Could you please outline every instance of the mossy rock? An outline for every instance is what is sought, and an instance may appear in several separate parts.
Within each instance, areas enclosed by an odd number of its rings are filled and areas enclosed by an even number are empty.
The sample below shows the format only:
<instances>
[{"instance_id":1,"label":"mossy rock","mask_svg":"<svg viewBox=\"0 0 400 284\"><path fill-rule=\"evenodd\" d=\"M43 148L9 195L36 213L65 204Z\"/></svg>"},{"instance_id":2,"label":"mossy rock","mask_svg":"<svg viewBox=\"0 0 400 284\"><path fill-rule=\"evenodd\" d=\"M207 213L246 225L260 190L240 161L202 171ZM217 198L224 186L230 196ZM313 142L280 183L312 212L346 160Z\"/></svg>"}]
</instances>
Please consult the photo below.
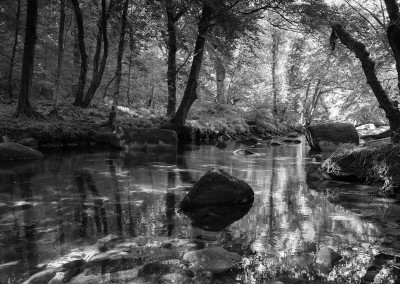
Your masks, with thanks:
<instances>
[{"instance_id":1,"label":"mossy rock","mask_svg":"<svg viewBox=\"0 0 400 284\"><path fill-rule=\"evenodd\" d=\"M335 151L341 145L350 143L355 145L359 145L359 136L357 131L353 124L346 123L327 123L321 124L309 125L305 130L306 137L309 144L312 150L319 151Z\"/></svg>"},{"instance_id":2,"label":"mossy rock","mask_svg":"<svg viewBox=\"0 0 400 284\"><path fill-rule=\"evenodd\" d=\"M333 179L347 180L356 178L359 181L366 183L378 181L384 182L383 189L388 192L400 193L400 144L383 144L376 147L365 147L343 148L340 149L331 155L322 165L322 169L326 171Z\"/></svg>"},{"instance_id":3,"label":"mossy rock","mask_svg":"<svg viewBox=\"0 0 400 284\"><path fill-rule=\"evenodd\" d=\"M0 160L24 160L39 159L43 157L43 154L40 152L31 148L27 147L17 143L11 142L2 142L4 143L0 143Z\"/></svg>"}]
</instances>

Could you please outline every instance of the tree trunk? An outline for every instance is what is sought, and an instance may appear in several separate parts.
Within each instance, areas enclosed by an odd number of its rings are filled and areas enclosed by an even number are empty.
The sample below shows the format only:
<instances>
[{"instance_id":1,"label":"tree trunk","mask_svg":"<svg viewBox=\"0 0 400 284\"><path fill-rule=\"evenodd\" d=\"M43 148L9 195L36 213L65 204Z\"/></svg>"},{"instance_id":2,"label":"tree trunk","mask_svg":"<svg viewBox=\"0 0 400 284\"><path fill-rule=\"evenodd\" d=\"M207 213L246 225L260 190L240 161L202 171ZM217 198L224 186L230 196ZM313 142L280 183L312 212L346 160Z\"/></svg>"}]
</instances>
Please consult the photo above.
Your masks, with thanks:
<instances>
[{"instance_id":1,"label":"tree trunk","mask_svg":"<svg viewBox=\"0 0 400 284\"><path fill-rule=\"evenodd\" d=\"M217 94L216 99L218 104L226 105L227 101L225 97L225 83L226 71L223 60L222 61L221 55L220 55L216 53L215 55L214 62L214 66L216 74Z\"/></svg>"},{"instance_id":2,"label":"tree trunk","mask_svg":"<svg viewBox=\"0 0 400 284\"><path fill-rule=\"evenodd\" d=\"M278 115L278 105L277 107L278 94L279 90L278 89L277 67L278 63L278 59L280 40L280 35L278 31L274 30L272 34L272 63L271 67L272 79L273 102L273 113L276 118Z\"/></svg>"},{"instance_id":3,"label":"tree trunk","mask_svg":"<svg viewBox=\"0 0 400 284\"><path fill-rule=\"evenodd\" d=\"M60 0L60 15L59 24L58 47L58 62L56 74L55 88L53 98L53 102L52 111L50 112L51 116L53 113L56 117L58 113L57 109L58 107L58 103L60 95L60 89L62 74L63 67L64 51L64 41L65 19L65 0Z\"/></svg>"},{"instance_id":4,"label":"tree trunk","mask_svg":"<svg viewBox=\"0 0 400 284\"><path fill-rule=\"evenodd\" d=\"M128 70L127 87L127 102L128 106L131 106L131 100L130 95L131 83L130 85L131 77L132 62L133 52L133 48L131 45L130 52L128 62Z\"/></svg>"},{"instance_id":5,"label":"tree trunk","mask_svg":"<svg viewBox=\"0 0 400 284\"><path fill-rule=\"evenodd\" d=\"M88 56L87 56L84 38L85 38L84 32L83 19L81 9L80 9L78 0L71 0L72 4L74 8L77 26L78 32L79 49L81 65L80 70L79 81L78 86L76 91L74 105L77 106L82 106L84 94L84 91L86 83L86 78L88 66L87 65L87 60Z\"/></svg>"},{"instance_id":6,"label":"tree trunk","mask_svg":"<svg viewBox=\"0 0 400 284\"><path fill-rule=\"evenodd\" d=\"M165 4L166 4L167 23L168 41L168 58L167 63L168 67L167 72L168 96L167 112L167 116L170 117L174 115L176 111L176 61L177 43L175 25L176 22L174 13L173 0L166 0Z\"/></svg>"},{"instance_id":7,"label":"tree trunk","mask_svg":"<svg viewBox=\"0 0 400 284\"><path fill-rule=\"evenodd\" d=\"M15 24L14 43L13 42L12 52L10 60L9 70L8 81L8 95L11 100L13 97L13 86L12 82L13 78L13 72L15 61L16 50L18 45L18 40L20 28L20 24L21 4L21 0L17 0L17 8Z\"/></svg>"},{"instance_id":8,"label":"tree trunk","mask_svg":"<svg viewBox=\"0 0 400 284\"><path fill-rule=\"evenodd\" d=\"M185 89L183 98L177 111L170 121L171 127L179 132L180 129L182 129L186 121L187 115L193 103L197 98L197 87L200 70L201 68L204 51L207 33L209 28L209 22L211 18L213 11L211 7L205 3L204 4L201 18L198 24L198 33L197 37L194 51L194 55L190 72L188 82Z\"/></svg>"},{"instance_id":9,"label":"tree trunk","mask_svg":"<svg viewBox=\"0 0 400 284\"><path fill-rule=\"evenodd\" d=\"M94 60L94 67L93 77L90 85L87 91L84 99L82 103L82 107L88 108L102 80L106 65L108 56L108 40L107 27L108 17L106 9L106 1L102 0L101 4L102 6L102 14L101 19L98 30L99 34L97 38L96 50ZM99 70L98 65L100 54L101 46L102 46L101 42L102 38L104 43L103 46L103 54Z\"/></svg>"},{"instance_id":10,"label":"tree trunk","mask_svg":"<svg viewBox=\"0 0 400 284\"><path fill-rule=\"evenodd\" d=\"M398 77L398 88L399 92L398 96L400 97L400 16L399 7L396 0L385 0L386 8L389 15L390 20L390 24L387 29L387 35L390 46L393 52L394 57L396 62L396 66Z\"/></svg>"},{"instance_id":11,"label":"tree trunk","mask_svg":"<svg viewBox=\"0 0 400 284\"><path fill-rule=\"evenodd\" d=\"M109 120L107 124L112 127L114 125L114 121L116 117L117 108L119 101L119 93L120 85L122 74L122 60L124 51L125 35L126 30L127 16L128 6L129 0L125 0L123 8L123 12L121 20L121 28L119 38L119 40L117 58L117 66L115 80L114 94L111 113L110 112Z\"/></svg>"},{"instance_id":12,"label":"tree trunk","mask_svg":"<svg viewBox=\"0 0 400 284\"><path fill-rule=\"evenodd\" d=\"M17 109L16 114L19 115L26 115L27 117L31 117L36 115L36 113L33 109L30 103L30 98L31 94L33 73L34 65L35 51L35 47L37 36L36 30L37 28L38 0L27 0L27 8L26 27L24 47L22 67L21 84Z\"/></svg>"},{"instance_id":13,"label":"tree trunk","mask_svg":"<svg viewBox=\"0 0 400 284\"><path fill-rule=\"evenodd\" d=\"M378 79L375 70L375 62L371 60L369 56L369 52L366 50L365 45L352 38L350 34L346 31L343 28L340 24L335 24L332 28L340 40L347 48L353 52L360 61L362 65L363 70L366 77L367 81L371 88L380 105L384 111L389 121L390 128L393 132L400 128L400 112L395 103L392 102Z\"/></svg>"}]
</instances>

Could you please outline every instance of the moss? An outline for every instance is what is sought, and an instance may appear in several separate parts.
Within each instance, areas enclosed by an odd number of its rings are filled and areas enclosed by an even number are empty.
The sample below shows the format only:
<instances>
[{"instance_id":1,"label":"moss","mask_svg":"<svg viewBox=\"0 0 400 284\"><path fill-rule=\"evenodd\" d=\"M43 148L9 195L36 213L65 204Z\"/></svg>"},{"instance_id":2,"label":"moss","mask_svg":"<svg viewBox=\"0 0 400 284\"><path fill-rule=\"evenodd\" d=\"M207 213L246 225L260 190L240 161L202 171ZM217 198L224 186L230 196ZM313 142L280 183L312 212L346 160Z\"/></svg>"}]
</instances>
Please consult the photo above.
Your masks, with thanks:
<instances>
[{"instance_id":1,"label":"moss","mask_svg":"<svg viewBox=\"0 0 400 284\"><path fill-rule=\"evenodd\" d=\"M400 193L400 144L383 144L375 147L371 147L367 146L363 147L353 147L345 146L340 148L334 153L323 163L322 168L329 174L335 178L354 176L360 181L366 183L371 183L377 181L383 182L384 184L382 189L387 193Z\"/></svg>"}]
</instances>

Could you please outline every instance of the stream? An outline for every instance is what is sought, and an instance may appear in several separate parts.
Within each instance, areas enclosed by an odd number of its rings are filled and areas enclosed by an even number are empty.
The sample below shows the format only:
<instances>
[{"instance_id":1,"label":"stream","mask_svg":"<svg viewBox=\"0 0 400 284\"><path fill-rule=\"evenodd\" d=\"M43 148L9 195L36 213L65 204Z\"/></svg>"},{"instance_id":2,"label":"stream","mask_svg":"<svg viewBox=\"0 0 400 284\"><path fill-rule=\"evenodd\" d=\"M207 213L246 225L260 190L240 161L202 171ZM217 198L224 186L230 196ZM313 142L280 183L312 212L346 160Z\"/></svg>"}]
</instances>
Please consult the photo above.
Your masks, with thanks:
<instances>
[{"instance_id":1,"label":"stream","mask_svg":"<svg viewBox=\"0 0 400 284\"><path fill-rule=\"evenodd\" d=\"M242 256L242 262L230 270L213 276L215 283L304 283L300 282L272 282L281 279L301 279L305 281L333 281L330 283L360 283L372 266L376 267L376 256L383 253L395 257L378 266L374 283L394 283L397 266L397 254L400 250L399 237L400 209L397 201L373 196L374 187L344 183L330 183L306 184L307 168L313 163L304 144L285 144L275 147L262 144L252 149L257 155L236 155L234 151L245 146L232 142L227 148L222 150L212 145L188 145L176 153L117 152L104 149L94 149L90 151L45 151L45 158L37 161L0 163L0 283L21 283L46 265L64 256L95 244L98 240L111 235L121 236L126 239L162 244L183 240L195 244L197 248L217 245ZM219 168L248 183L255 192L254 203L241 214L232 214L232 218L219 223L192 225L193 221L179 210L179 204L193 183L211 168ZM330 269L320 269L314 264L318 250L327 245L343 258ZM137 280L114 280L106 283L148 283Z\"/></svg>"}]
</instances>

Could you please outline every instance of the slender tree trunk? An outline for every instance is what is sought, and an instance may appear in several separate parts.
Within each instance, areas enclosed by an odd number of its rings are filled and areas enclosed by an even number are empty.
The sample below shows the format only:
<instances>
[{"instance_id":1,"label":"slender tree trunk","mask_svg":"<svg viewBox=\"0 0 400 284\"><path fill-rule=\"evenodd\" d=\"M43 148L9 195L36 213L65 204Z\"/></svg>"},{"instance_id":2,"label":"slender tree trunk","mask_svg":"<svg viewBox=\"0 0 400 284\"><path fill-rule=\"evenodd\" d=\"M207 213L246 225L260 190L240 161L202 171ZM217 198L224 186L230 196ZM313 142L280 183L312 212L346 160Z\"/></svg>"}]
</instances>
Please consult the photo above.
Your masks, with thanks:
<instances>
[{"instance_id":1,"label":"slender tree trunk","mask_svg":"<svg viewBox=\"0 0 400 284\"><path fill-rule=\"evenodd\" d=\"M194 51L194 55L190 72L188 82L186 86L185 92L179 107L177 111L170 121L171 127L179 132L180 129L182 129L186 121L187 115L193 103L197 98L197 90L198 80L202 63L206 39L207 34L209 29L209 22L211 18L213 11L211 7L208 4L204 3L202 14L201 18L198 24L198 33Z\"/></svg>"},{"instance_id":2,"label":"slender tree trunk","mask_svg":"<svg viewBox=\"0 0 400 284\"><path fill-rule=\"evenodd\" d=\"M131 46L130 49L129 57L128 62L128 70L127 87L127 100L128 106L131 106L131 100L130 95L131 83L130 85L131 77L132 62L133 54L133 46Z\"/></svg>"},{"instance_id":3,"label":"slender tree trunk","mask_svg":"<svg viewBox=\"0 0 400 284\"><path fill-rule=\"evenodd\" d=\"M216 53L215 55L214 62L214 66L216 74L217 93L216 100L218 104L226 105L227 101L225 97L225 83L226 71L223 60L222 61L221 55Z\"/></svg>"},{"instance_id":4,"label":"slender tree trunk","mask_svg":"<svg viewBox=\"0 0 400 284\"><path fill-rule=\"evenodd\" d=\"M95 67L92 80L90 85L87 91L84 99L81 107L89 107L90 104L102 80L106 65L108 56L108 48L109 44L108 41L107 24L109 16L107 15L106 6L106 1L102 0L102 13L101 20L99 24L99 35L97 40L96 51L94 61L94 65ZM101 41L103 38L103 54L102 59L100 64L100 68L99 70L98 65L100 54L101 46Z\"/></svg>"},{"instance_id":5,"label":"slender tree trunk","mask_svg":"<svg viewBox=\"0 0 400 284\"><path fill-rule=\"evenodd\" d=\"M19 115L26 115L27 117L31 117L36 115L36 113L33 109L30 102L34 64L35 52L35 46L37 38L37 31L36 33L37 26L38 4L38 0L27 0L27 8L26 29L24 47L22 67L21 84L18 103L16 114Z\"/></svg>"},{"instance_id":6,"label":"slender tree trunk","mask_svg":"<svg viewBox=\"0 0 400 284\"><path fill-rule=\"evenodd\" d=\"M62 75L64 55L64 41L65 19L65 0L60 0L60 15L59 24L58 47L58 64L56 74L55 88L53 98L53 103L52 110L49 115L53 115L57 116L58 112L57 110L58 106L58 103L60 95L60 88Z\"/></svg>"},{"instance_id":7,"label":"slender tree trunk","mask_svg":"<svg viewBox=\"0 0 400 284\"><path fill-rule=\"evenodd\" d=\"M173 0L166 0L167 25L168 39L168 58L167 63L168 67L167 72L168 96L167 112L167 116L172 116L175 114L176 110L176 63L177 43L175 25L176 22L174 13Z\"/></svg>"},{"instance_id":8,"label":"slender tree trunk","mask_svg":"<svg viewBox=\"0 0 400 284\"><path fill-rule=\"evenodd\" d=\"M272 79L273 102L273 113L276 118L278 115L278 105L277 107L278 94L279 90L278 89L277 67L278 63L279 48L280 42L280 33L274 30L272 34L272 63L271 67Z\"/></svg>"},{"instance_id":9,"label":"slender tree trunk","mask_svg":"<svg viewBox=\"0 0 400 284\"><path fill-rule=\"evenodd\" d=\"M17 8L15 24L14 43L13 42L12 52L10 60L9 70L8 81L8 95L11 100L13 97L13 83L12 85L13 77L13 71L15 63L16 50L18 45L18 40L20 28L20 24L21 4L21 0L17 0Z\"/></svg>"},{"instance_id":10,"label":"slender tree trunk","mask_svg":"<svg viewBox=\"0 0 400 284\"><path fill-rule=\"evenodd\" d=\"M378 79L375 70L375 62L371 60L369 56L369 52L366 50L365 45L356 40L346 31L343 28L340 24L337 24L332 27L334 31L340 40L347 48L353 52L360 61L362 63L362 67L368 83L372 90L380 105L384 111L389 121L391 131L395 131L400 128L400 112L396 104L392 102Z\"/></svg>"},{"instance_id":11,"label":"slender tree trunk","mask_svg":"<svg viewBox=\"0 0 400 284\"><path fill-rule=\"evenodd\" d=\"M114 94L112 106L112 109L110 113L109 119L107 124L113 127L116 116L117 107L119 102L119 93L120 85L122 74L122 61L124 50L125 36L126 30L127 16L128 6L129 0L125 0L124 2L122 18L121 19L121 28L119 38L119 40L117 58L117 66L115 80Z\"/></svg>"},{"instance_id":12,"label":"slender tree trunk","mask_svg":"<svg viewBox=\"0 0 400 284\"><path fill-rule=\"evenodd\" d=\"M398 77L398 87L399 93L398 95L400 99L400 17L399 6L395 0L385 0L386 8L389 15L390 20L390 24L387 29L387 34L391 49L392 49L394 58L395 58Z\"/></svg>"},{"instance_id":13,"label":"slender tree trunk","mask_svg":"<svg viewBox=\"0 0 400 284\"><path fill-rule=\"evenodd\" d=\"M87 56L84 38L85 38L82 13L80 8L78 0L71 0L74 9L76 20L78 32L79 49L81 66L80 69L79 81L78 86L76 91L74 105L77 106L82 106L84 95L84 91L86 83L86 78L88 66L87 65L88 56Z\"/></svg>"}]
</instances>

